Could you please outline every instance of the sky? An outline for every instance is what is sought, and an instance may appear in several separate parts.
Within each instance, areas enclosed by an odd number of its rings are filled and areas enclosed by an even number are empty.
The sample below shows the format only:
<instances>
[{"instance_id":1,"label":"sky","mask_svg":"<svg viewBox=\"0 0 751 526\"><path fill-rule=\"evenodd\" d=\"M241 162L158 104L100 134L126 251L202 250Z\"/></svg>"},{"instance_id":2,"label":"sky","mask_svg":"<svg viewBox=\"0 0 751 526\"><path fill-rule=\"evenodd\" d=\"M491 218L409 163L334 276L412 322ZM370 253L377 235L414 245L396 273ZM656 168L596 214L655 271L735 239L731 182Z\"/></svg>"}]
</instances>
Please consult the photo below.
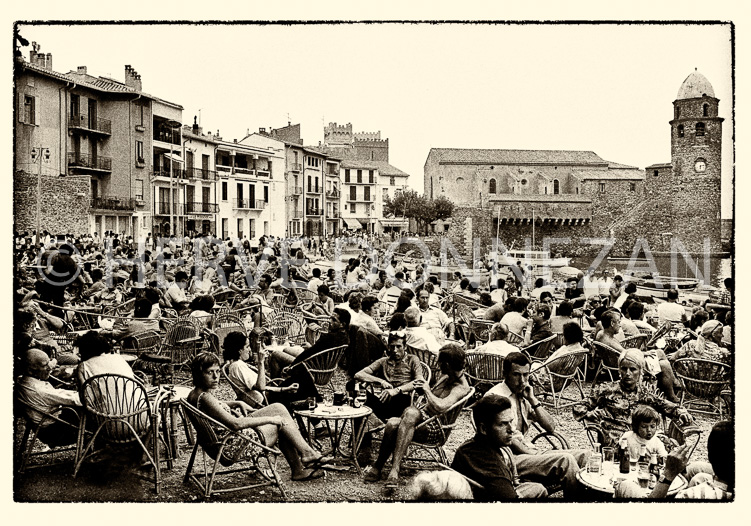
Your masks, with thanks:
<instances>
[{"instance_id":1,"label":"sky","mask_svg":"<svg viewBox=\"0 0 751 526\"><path fill-rule=\"evenodd\" d=\"M41 52L53 54L53 70L67 72L85 64L90 74L124 80L124 66L129 63L142 77L144 92L183 105L183 122L189 125L198 114L205 131L219 132L225 140L240 139L249 131L300 122L305 144L316 145L323 140L323 126L329 122L352 123L354 131L378 131L390 142L390 163L411 175L409 185L422 193L424 164L431 147L588 150L607 160L642 168L655 163L670 162L670 126L674 101L682 82L695 68L708 78L719 100L723 126L723 218L732 215L733 132L731 41L730 25L605 24L587 25L500 24L176 25L21 25L22 36L41 45Z\"/></svg>"}]
</instances>

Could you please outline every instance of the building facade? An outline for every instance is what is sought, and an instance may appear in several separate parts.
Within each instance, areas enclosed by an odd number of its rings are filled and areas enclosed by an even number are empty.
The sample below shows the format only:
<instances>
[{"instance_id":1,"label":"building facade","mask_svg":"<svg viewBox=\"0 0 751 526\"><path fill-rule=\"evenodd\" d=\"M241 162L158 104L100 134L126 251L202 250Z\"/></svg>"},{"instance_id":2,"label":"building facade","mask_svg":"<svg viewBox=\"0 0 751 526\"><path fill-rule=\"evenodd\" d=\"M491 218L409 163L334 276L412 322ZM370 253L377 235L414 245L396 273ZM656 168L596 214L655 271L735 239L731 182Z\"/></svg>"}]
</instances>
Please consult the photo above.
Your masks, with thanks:
<instances>
[{"instance_id":1,"label":"building facade","mask_svg":"<svg viewBox=\"0 0 751 526\"><path fill-rule=\"evenodd\" d=\"M674 239L679 239L687 251L698 252L704 248L704 238L708 236L713 252L720 249L720 184L721 118L717 117L718 102L708 81L696 71L684 81L674 102L675 117L671 122L671 163L650 165L644 170L631 166L610 162L589 151L430 149L424 168L424 192L430 199L446 196L457 205L448 233L454 242L469 252L476 237L489 245L496 236L507 246L523 247L527 238L537 235L536 246L545 237L571 239L562 250L573 254L587 250L583 241L588 238L614 238L613 253L630 255L637 239L645 238L653 252L670 251Z\"/></svg>"}]
</instances>

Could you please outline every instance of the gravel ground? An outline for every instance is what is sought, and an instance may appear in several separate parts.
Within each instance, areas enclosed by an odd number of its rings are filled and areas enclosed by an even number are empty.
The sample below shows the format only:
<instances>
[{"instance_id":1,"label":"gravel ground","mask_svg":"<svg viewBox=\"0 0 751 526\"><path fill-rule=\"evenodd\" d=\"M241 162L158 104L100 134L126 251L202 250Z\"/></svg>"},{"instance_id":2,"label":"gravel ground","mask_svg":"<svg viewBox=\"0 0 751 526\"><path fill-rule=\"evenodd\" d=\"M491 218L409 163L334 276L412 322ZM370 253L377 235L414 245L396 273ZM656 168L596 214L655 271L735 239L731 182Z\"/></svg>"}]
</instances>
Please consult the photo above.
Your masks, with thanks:
<instances>
[{"instance_id":1,"label":"gravel ground","mask_svg":"<svg viewBox=\"0 0 751 526\"><path fill-rule=\"evenodd\" d=\"M163 481L160 496L155 495L153 484L142 479L142 475L150 475L150 471L140 471L136 463L126 461L119 455L97 462L84 464L76 478L72 478L70 462L55 466L43 466L14 476L14 500L20 502L185 502L204 501L196 486L182 483L191 449L181 427L180 432L180 456L171 470L162 469ZM409 481L420 467L414 462L402 467L402 484L395 495L384 495L381 484L365 484L353 467L346 471L328 471L325 478L306 482L291 481L288 467L282 458L279 462L279 472L290 501L305 502L367 502L409 499ZM557 431L567 437L570 448L589 448L582 426L572 418L570 409L563 409L556 417L558 424ZM277 489L268 487L217 496L212 500L227 502L277 502L282 500ZM473 435L469 412L464 410L458 418L457 425L446 445L447 454L452 460L455 449ZM695 418L702 431L702 438L691 460L706 460L706 439L716 419L699 415ZM218 394L220 398L231 400L235 397L227 384L222 382ZM339 370L334 379L334 385L343 387L345 375ZM72 453L64 453L62 458L72 458ZM16 429L16 441L23 435ZM377 452L377 443L372 454L374 459ZM240 480L241 475L234 475L235 479ZM562 497L560 493L553 497Z\"/></svg>"}]
</instances>

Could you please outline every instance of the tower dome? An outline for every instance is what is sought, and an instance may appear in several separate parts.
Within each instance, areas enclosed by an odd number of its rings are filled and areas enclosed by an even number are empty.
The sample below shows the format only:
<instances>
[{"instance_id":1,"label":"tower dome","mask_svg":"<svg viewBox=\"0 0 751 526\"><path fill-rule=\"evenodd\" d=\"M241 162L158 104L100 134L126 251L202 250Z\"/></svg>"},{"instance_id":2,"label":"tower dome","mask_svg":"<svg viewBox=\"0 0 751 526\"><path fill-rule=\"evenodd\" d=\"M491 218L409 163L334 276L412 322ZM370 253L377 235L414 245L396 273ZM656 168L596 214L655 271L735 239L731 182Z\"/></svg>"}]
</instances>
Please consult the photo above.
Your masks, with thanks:
<instances>
[{"instance_id":1,"label":"tower dome","mask_svg":"<svg viewBox=\"0 0 751 526\"><path fill-rule=\"evenodd\" d=\"M699 98L705 95L716 98L712 86L705 76L695 70L685 79L680 88L677 97L678 100L686 99Z\"/></svg>"}]
</instances>

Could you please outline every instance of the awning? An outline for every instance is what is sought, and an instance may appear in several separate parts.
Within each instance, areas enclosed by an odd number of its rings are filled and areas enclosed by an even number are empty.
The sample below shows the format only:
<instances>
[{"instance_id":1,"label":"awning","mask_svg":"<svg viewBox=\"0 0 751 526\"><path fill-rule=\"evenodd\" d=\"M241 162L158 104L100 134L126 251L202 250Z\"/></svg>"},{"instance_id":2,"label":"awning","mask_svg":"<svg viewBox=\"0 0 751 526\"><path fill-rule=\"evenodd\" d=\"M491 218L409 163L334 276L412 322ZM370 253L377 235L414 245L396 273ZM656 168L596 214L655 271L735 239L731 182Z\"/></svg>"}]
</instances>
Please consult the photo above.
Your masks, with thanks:
<instances>
[{"instance_id":1,"label":"awning","mask_svg":"<svg viewBox=\"0 0 751 526\"><path fill-rule=\"evenodd\" d=\"M383 218L379 220L382 226L387 227L408 227L408 220L404 219L390 219Z\"/></svg>"},{"instance_id":2,"label":"awning","mask_svg":"<svg viewBox=\"0 0 751 526\"><path fill-rule=\"evenodd\" d=\"M175 152L167 152L163 154L165 158L178 163L182 163L184 162L179 153Z\"/></svg>"},{"instance_id":3,"label":"awning","mask_svg":"<svg viewBox=\"0 0 751 526\"><path fill-rule=\"evenodd\" d=\"M343 218L348 228L355 230L362 229L363 227L361 223L357 219L353 218Z\"/></svg>"}]
</instances>

